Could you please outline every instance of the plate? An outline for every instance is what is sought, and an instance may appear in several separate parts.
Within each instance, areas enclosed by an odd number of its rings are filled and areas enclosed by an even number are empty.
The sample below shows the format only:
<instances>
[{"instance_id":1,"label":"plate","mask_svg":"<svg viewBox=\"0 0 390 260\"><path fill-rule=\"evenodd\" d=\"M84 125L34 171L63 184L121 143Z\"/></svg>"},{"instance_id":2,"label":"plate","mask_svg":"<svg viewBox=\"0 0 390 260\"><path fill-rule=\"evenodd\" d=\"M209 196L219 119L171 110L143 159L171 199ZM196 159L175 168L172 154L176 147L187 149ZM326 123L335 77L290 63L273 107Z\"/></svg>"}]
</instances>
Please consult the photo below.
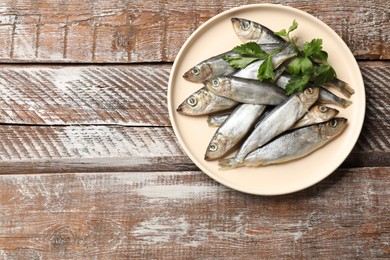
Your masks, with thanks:
<instances>
[{"instance_id":1,"label":"plate","mask_svg":"<svg viewBox=\"0 0 390 260\"><path fill-rule=\"evenodd\" d=\"M168 90L168 102L169 114L174 131L182 147L189 157L202 171L221 184L242 192L259 195L280 195L298 191L318 183L337 169L351 152L360 134L364 120L365 108L365 93L363 81L358 65L352 53L340 37L327 25L313 16L303 11L286 6L269 4L255 4L234 8L219 14L207 21L190 36L180 50L174 62L170 76ZM208 126L206 120L207 116L194 117L183 115L176 112L176 108L191 94L203 86L202 85L186 81L182 76L186 71L198 63L210 57L230 50L241 43L234 31L231 22L232 17L240 17L255 21L264 25L275 31L289 27L295 18L299 24L298 29L293 34L303 41L308 41L314 38L323 38L323 49L329 53L329 63L335 68L338 78L347 82L354 88L355 93L350 100L354 103L346 109L340 109L340 116L348 118L348 126L342 135L313 153L301 159L282 164L260 167L242 167L230 170L220 170L217 161L204 161L204 155L207 147L216 129ZM341 97L340 93L333 92Z\"/></svg>"}]
</instances>

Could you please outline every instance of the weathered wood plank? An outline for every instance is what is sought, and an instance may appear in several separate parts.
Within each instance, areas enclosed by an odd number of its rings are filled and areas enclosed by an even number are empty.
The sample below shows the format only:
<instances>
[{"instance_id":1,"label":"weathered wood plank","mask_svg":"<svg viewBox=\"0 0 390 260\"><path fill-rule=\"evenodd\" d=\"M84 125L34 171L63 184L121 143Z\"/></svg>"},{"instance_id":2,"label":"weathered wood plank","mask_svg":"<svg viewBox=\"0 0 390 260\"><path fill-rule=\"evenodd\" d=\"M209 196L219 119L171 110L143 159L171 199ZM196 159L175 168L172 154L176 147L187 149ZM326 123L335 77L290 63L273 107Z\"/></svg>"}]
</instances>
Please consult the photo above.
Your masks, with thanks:
<instances>
[{"instance_id":1,"label":"weathered wood plank","mask_svg":"<svg viewBox=\"0 0 390 260\"><path fill-rule=\"evenodd\" d=\"M245 4L266 2L264 1L243 1L235 0L221 1L213 0L209 1L203 0L194 3L188 0L179 2L170 0L148 1L118 0L79 1L73 0L68 1L56 0L51 1L37 0L18 1L14 0L8 0L0 2L0 61L7 62L140 62L173 61L182 45L195 29L210 18L223 11ZM359 58L388 59L390 55L389 41L388 37L390 28L388 6L387 2L381 0L367 1L356 1L350 0L341 2L333 0L313 3L309 1L288 0L274 2L295 7L314 15L325 22L339 34L351 49L355 56Z\"/></svg>"},{"instance_id":2,"label":"weathered wood plank","mask_svg":"<svg viewBox=\"0 0 390 260\"><path fill-rule=\"evenodd\" d=\"M110 124L134 126L170 126L166 101L166 96L168 81L171 65L156 65L108 66L65 66L59 67L47 66L0 66L0 124L60 125L105 125ZM367 128L374 124L379 128L379 136L388 134L389 108L390 95L388 89L387 83L390 79L390 62L359 62L362 72L366 88L367 98L367 126L364 131L370 132ZM366 140L360 144L364 146L371 145L372 140ZM384 146L390 146L389 142L385 142Z\"/></svg>"},{"instance_id":3,"label":"weathered wood plank","mask_svg":"<svg viewBox=\"0 0 390 260\"><path fill-rule=\"evenodd\" d=\"M180 148L170 127L155 127L170 125L166 103L167 80L170 67L166 65L138 65L127 67L122 66L98 67L62 67L58 68L34 67L0 67L1 86L0 113L0 172L5 173L54 172L90 171L92 168L96 171L157 170L192 170L196 168ZM390 78L389 62L360 62L366 86L367 100L367 113L362 133L354 149L342 167L375 166L390 166L390 107L389 102L390 98L386 83ZM119 74L126 79L117 80Z\"/></svg>"},{"instance_id":4,"label":"weathered wood plank","mask_svg":"<svg viewBox=\"0 0 390 260\"><path fill-rule=\"evenodd\" d=\"M0 173L34 173L56 171L61 172L84 171L114 171L133 170L161 171L178 169L185 170L192 170L197 169L182 151L175 137L171 128L149 127L151 128L125 127L92 126L42 127L18 126L0 126L1 135L0 156Z\"/></svg>"},{"instance_id":5,"label":"weathered wood plank","mask_svg":"<svg viewBox=\"0 0 390 260\"><path fill-rule=\"evenodd\" d=\"M373 63L367 62L360 64L366 91L366 116L362 131L364 134L359 140L358 145L363 151L367 148L378 151L384 151L390 147L390 93L389 89L390 71L390 63Z\"/></svg>"},{"instance_id":6,"label":"weathered wood plank","mask_svg":"<svg viewBox=\"0 0 390 260\"><path fill-rule=\"evenodd\" d=\"M105 172L110 171L114 172L123 171L185 171L198 169L182 150L171 128L151 127L141 127L86 126L46 127L20 126L0 126L0 174L10 173L17 174L48 173L53 172L83 172L98 171ZM357 145L341 167L390 166L390 148L385 146L383 150L374 149L367 147L363 148ZM365 138L363 133L361 138Z\"/></svg>"},{"instance_id":7,"label":"weathered wood plank","mask_svg":"<svg viewBox=\"0 0 390 260\"><path fill-rule=\"evenodd\" d=\"M366 93L366 115L361 134L354 149L351 154L347 159L343 166L346 167L366 167L371 165L365 162L373 161L382 162L378 165L390 165L390 156L389 152L390 144L390 95L388 83L390 79L389 72L389 63L363 62L359 63L362 73L365 85Z\"/></svg>"},{"instance_id":8,"label":"weathered wood plank","mask_svg":"<svg viewBox=\"0 0 390 260\"><path fill-rule=\"evenodd\" d=\"M76 66L68 67L49 67L31 66L27 67L11 66L0 66L0 123L11 124L52 125L109 125L109 124L137 126L170 126L166 101L166 96L169 74L171 66L167 65L136 65L131 67L123 66L80 67Z\"/></svg>"},{"instance_id":9,"label":"weathered wood plank","mask_svg":"<svg viewBox=\"0 0 390 260\"><path fill-rule=\"evenodd\" d=\"M251 196L223 187L199 172L143 172L95 174L64 174L0 176L0 216L0 255L5 258L31 258L70 259L91 257L130 259L179 259L217 259L264 259L274 255L279 259L327 259L335 257L342 259L357 259L390 258L390 218L389 168L361 168L357 169L339 170L318 184L298 193L274 197Z\"/></svg>"}]
</instances>

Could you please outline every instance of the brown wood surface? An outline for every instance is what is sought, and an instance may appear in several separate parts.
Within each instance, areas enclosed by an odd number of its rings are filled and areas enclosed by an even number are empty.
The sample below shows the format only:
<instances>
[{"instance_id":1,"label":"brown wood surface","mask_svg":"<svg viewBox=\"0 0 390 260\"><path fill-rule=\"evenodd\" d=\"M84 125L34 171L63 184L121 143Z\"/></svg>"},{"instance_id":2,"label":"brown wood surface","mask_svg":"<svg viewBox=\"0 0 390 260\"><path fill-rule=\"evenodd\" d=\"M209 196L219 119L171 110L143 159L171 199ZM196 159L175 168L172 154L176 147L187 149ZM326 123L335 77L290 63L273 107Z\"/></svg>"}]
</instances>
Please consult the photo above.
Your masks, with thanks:
<instances>
[{"instance_id":1,"label":"brown wood surface","mask_svg":"<svg viewBox=\"0 0 390 260\"><path fill-rule=\"evenodd\" d=\"M76 0L53 0L49 1L39 0L29 0L25 1L7 0L0 3L1 20L0 27L0 60L8 62L146 62L173 61L181 46L196 28L215 15L225 10L245 4L267 2L265 1L245 1L233 0L229 1L203 0L194 2L189 0L180 1L159 0L155 1L113 0L80 1ZM372 59L388 59L390 55L389 35L390 27L388 2L383 0L365 1L348 0L344 1L303 1L290 0L273 2L295 7L314 15L326 23L339 34L348 45L356 57Z\"/></svg>"},{"instance_id":2,"label":"brown wood surface","mask_svg":"<svg viewBox=\"0 0 390 260\"><path fill-rule=\"evenodd\" d=\"M3 98L0 102L0 123L9 124L50 125L115 125L138 126L170 126L166 101L166 96L170 67L166 65L102 66L70 66L54 67L30 66L6 66L0 67L0 94Z\"/></svg>"},{"instance_id":3,"label":"brown wood surface","mask_svg":"<svg viewBox=\"0 0 390 260\"><path fill-rule=\"evenodd\" d=\"M0 151L0 173L24 171L37 172L44 170L50 172L55 165L61 165L63 171L88 171L98 166L99 171L149 170L187 170L196 168L189 159L185 156L175 138L170 125L166 103L166 96L170 65L154 65L110 66L66 66L58 67L24 66L7 66L0 68L0 79L3 83L0 88L2 99L0 103L0 129L2 133ZM390 166L390 105L384 100L390 100L387 82L390 78L388 62L359 62L366 86L367 102L367 112L363 130L356 146L344 165L346 167L371 166ZM34 160L34 166L30 165L30 160ZM155 164L159 161L166 163Z\"/></svg>"},{"instance_id":4,"label":"brown wood surface","mask_svg":"<svg viewBox=\"0 0 390 260\"><path fill-rule=\"evenodd\" d=\"M182 150L172 130L167 109L167 84L172 64L181 46L196 28L215 15L236 6L264 1L200 1L68 0L6 0L0 2L0 259L386 259L390 258L390 89L390 21L389 4L385 1L302 1L292 0L275 2L298 8L320 18L339 34L357 58L365 82L367 101L366 116L362 132L352 152L341 167L323 181L305 190L284 196L266 197L249 195L224 187L200 172Z\"/></svg>"},{"instance_id":5,"label":"brown wood surface","mask_svg":"<svg viewBox=\"0 0 390 260\"><path fill-rule=\"evenodd\" d=\"M0 256L16 259L34 258L51 259L55 258L70 259L93 257L126 259L131 258L158 259L194 259L254 259L276 258L305 259L328 259L332 256L338 259L357 259L390 258L390 221L390 203L388 171L382 168L340 169L318 185L298 193L277 197L262 197L243 194L217 184L201 172L138 172L74 174L60 175L56 174L21 176L0 176L3 186L0 225Z\"/></svg>"}]
</instances>

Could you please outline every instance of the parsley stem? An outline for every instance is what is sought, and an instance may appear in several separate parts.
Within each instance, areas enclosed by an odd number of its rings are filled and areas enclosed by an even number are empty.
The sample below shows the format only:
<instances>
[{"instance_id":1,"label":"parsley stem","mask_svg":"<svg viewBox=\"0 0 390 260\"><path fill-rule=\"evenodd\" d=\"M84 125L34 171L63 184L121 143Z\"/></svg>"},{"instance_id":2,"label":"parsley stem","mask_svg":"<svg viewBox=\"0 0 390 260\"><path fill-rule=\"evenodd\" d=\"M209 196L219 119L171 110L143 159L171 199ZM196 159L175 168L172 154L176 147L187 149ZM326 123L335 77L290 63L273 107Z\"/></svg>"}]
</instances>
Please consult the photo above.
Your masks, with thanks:
<instances>
[{"instance_id":1,"label":"parsley stem","mask_svg":"<svg viewBox=\"0 0 390 260\"><path fill-rule=\"evenodd\" d=\"M298 47L297 46L293 38L289 38L291 37L288 35L287 36L288 40L292 45L294 49L297 54L297 55L301 55L302 54Z\"/></svg>"}]
</instances>

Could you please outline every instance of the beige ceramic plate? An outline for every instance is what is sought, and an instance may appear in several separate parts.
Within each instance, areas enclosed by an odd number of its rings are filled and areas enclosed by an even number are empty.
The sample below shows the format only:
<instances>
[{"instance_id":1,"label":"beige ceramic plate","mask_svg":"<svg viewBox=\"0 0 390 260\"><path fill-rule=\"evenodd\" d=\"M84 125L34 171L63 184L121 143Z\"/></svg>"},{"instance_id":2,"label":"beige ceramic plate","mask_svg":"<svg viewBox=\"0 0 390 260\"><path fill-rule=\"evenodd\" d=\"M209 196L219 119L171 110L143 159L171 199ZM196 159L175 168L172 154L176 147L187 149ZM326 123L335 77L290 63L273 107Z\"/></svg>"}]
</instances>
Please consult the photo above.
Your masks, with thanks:
<instances>
[{"instance_id":1,"label":"beige ceramic plate","mask_svg":"<svg viewBox=\"0 0 390 260\"><path fill-rule=\"evenodd\" d=\"M197 29L185 43L181 49L174 63L170 77L168 92L168 102L170 118L176 135L186 153L199 168L213 179L231 188L248 193L262 195L274 195L290 193L306 188L320 181L336 170L349 154L356 143L362 127L365 111L365 93L362 77L358 65L348 47L334 31L321 21L305 12L289 7L267 4L257 4L244 6L226 11L212 18ZM230 21L231 17L240 17L256 21L275 31L289 27L294 19L298 20L299 25L294 35L305 41L315 38L322 38L324 49L329 53L329 61L335 69L339 78L347 82L354 88L356 93L351 97L352 105L346 109L340 109L340 116L348 118L349 124L345 132L335 140L310 155L295 161L278 165L254 168L244 167L231 170L220 171L217 162L208 162L203 159L208 144L216 129L208 127L205 116L199 117L192 117L178 114L175 109L191 94L203 85L187 82L182 76L186 71L199 62L217 54L230 50L235 46L241 44L234 31Z\"/></svg>"}]
</instances>

